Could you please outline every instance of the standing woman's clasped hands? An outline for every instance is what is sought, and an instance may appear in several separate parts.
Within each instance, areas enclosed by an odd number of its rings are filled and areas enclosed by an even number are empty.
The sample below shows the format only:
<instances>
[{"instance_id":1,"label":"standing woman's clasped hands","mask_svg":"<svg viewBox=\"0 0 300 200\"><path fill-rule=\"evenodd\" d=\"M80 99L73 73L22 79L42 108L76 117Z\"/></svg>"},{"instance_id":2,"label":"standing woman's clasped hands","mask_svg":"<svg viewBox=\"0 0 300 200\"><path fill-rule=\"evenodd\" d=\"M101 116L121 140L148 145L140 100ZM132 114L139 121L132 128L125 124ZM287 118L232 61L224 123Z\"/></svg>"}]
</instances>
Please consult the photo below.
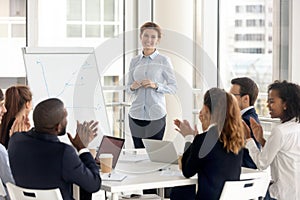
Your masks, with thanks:
<instances>
[{"instance_id":1,"label":"standing woman's clasped hands","mask_svg":"<svg viewBox=\"0 0 300 200\"><path fill-rule=\"evenodd\" d=\"M130 87L130 88L132 91L137 89L141 87L142 86L141 83L137 82L139 81L134 81Z\"/></svg>"},{"instance_id":2,"label":"standing woman's clasped hands","mask_svg":"<svg viewBox=\"0 0 300 200\"><path fill-rule=\"evenodd\" d=\"M145 80L140 81L142 82L134 81L132 84L130 88L132 90L136 90L140 88L140 87L147 88L151 88L156 89L158 87L157 84L149 79L145 79Z\"/></svg>"},{"instance_id":3,"label":"standing woman's clasped hands","mask_svg":"<svg viewBox=\"0 0 300 200\"><path fill-rule=\"evenodd\" d=\"M141 85L145 88L151 88L156 89L157 88L157 84L154 82L148 79L144 79L146 80L141 81Z\"/></svg>"},{"instance_id":4,"label":"standing woman's clasped hands","mask_svg":"<svg viewBox=\"0 0 300 200\"><path fill-rule=\"evenodd\" d=\"M77 120L77 125L76 134L74 138L72 137L70 133L68 133L69 140L70 140L73 145L78 151L81 149L86 148L91 141L97 136L97 132L98 128L97 129L98 123L98 121L91 120L93 121L80 123Z\"/></svg>"}]
</instances>

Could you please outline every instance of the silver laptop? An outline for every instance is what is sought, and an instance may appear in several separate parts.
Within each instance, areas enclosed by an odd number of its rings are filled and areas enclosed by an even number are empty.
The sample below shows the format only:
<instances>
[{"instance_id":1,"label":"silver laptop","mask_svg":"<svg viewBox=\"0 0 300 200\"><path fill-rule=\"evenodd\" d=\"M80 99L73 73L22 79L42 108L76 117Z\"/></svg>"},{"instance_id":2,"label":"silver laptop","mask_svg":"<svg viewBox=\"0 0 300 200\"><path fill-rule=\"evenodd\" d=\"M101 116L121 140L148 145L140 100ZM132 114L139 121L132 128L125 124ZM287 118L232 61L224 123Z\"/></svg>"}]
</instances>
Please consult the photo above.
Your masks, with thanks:
<instances>
[{"instance_id":1,"label":"silver laptop","mask_svg":"<svg viewBox=\"0 0 300 200\"><path fill-rule=\"evenodd\" d=\"M178 162L178 155L174 145L172 141L167 141L148 139L142 139L142 140L144 144L145 148L150 160L153 162L157 162L177 164Z\"/></svg>"}]
</instances>

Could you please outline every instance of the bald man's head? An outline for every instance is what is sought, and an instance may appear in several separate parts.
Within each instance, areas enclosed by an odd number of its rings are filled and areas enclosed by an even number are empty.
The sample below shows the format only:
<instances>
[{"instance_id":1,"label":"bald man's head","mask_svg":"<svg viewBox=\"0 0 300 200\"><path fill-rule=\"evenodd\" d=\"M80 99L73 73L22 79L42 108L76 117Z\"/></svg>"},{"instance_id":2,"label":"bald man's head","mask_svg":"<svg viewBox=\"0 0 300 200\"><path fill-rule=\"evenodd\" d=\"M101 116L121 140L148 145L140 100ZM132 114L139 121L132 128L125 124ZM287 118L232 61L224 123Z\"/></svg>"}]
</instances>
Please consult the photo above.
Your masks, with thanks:
<instances>
[{"instance_id":1,"label":"bald man's head","mask_svg":"<svg viewBox=\"0 0 300 200\"><path fill-rule=\"evenodd\" d=\"M34 124L36 131L41 132L49 131L55 129L59 123L60 124L63 121L66 116L66 112L64 108L64 105L62 101L56 98L50 98L39 103L35 108L33 112L33 118Z\"/></svg>"}]
</instances>

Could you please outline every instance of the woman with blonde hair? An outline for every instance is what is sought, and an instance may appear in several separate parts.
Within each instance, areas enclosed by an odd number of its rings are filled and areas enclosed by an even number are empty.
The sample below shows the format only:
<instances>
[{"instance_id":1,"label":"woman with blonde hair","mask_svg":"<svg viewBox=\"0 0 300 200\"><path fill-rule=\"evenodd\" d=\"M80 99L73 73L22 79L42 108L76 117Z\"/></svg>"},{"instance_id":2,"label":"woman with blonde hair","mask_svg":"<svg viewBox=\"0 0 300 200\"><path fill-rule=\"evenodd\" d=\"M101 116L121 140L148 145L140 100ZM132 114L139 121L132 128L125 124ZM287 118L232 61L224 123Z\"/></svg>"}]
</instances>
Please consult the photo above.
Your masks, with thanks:
<instances>
[{"instance_id":1,"label":"woman with blonde hair","mask_svg":"<svg viewBox=\"0 0 300 200\"><path fill-rule=\"evenodd\" d=\"M11 130L12 126L18 126L13 128L15 130L25 131L29 130L30 126L29 118L28 117L29 113L32 109L32 94L28 86L23 85L19 85L17 86L13 86L7 89L5 93L5 107L6 107L8 111L3 115L2 122L0 130L0 142L7 148L8 148L8 144L10 136L11 136L12 132Z\"/></svg>"},{"instance_id":2,"label":"woman with blonde hair","mask_svg":"<svg viewBox=\"0 0 300 200\"><path fill-rule=\"evenodd\" d=\"M244 139L243 126L240 114L240 109L234 96L218 88L212 88L205 93L204 97L203 106L198 115L202 125L203 133L199 135L197 128L193 129L187 120L181 121L177 119L173 123L177 126L176 130L184 136L186 140L185 151L182 158L182 171L184 176L188 178L198 174L198 189L197 194L184 194L183 189L181 193L175 192L179 195L183 195L184 199L204 199L216 200L220 197L225 181L232 181L240 179L241 167L243 155ZM171 199L179 199L179 197L171 193Z\"/></svg>"}]
</instances>

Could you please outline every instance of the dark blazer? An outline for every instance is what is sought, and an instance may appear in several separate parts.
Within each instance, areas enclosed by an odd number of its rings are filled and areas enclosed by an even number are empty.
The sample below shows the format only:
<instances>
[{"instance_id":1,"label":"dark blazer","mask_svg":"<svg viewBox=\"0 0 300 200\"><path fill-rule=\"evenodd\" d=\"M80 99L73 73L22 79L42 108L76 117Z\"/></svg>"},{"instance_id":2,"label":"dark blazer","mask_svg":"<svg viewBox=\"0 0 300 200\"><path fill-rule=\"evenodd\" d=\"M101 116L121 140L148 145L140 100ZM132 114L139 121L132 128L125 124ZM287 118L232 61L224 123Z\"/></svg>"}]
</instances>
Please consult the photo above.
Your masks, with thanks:
<instances>
[{"instance_id":1,"label":"dark blazer","mask_svg":"<svg viewBox=\"0 0 300 200\"><path fill-rule=\"evenodd\" d=\"M223 144L218 139L218 134L216 126L210 128L207 132L195 136L194 140L183 154L182 163L182 167L183 175L188 178L198 174L198 190L196 195L196 199L218 200L221 194L225 181L232 180L240 180L241 167L242 161L243 151L241 150L237 155L224 149Z\"/></svg>"},{"instance_id":2,"label":"dark blazer","mask_svg":"<svg viewBox=\"0 0 300 200\"><path fill-rule=\"evenodd\" d=\"M13 176L17 185L27 188L44 189L59 188L62 194L64 200L73 200L72 194L73 184L75 183L87 192L95 192L99 190L101 185L101 179L99 173L99 169L90 153L83 153L79 156L74 148L67 144L60 142L57 136L45 133L37 133L33 129L28 132L14 133L10 140L8 150L10 165Z\"/></svg>"},{"instance_id":3,"label":"dark blazer","mask_svg":"<svg viewBox=\"0 0 300 200\"><path fill-rule=\"evenodd\" d=\"M242 115L242 118L250 128L250 117L252 117L256 122L260 123L258 117L258 116L254 108L251 108ZM253 161L249 154L249 150L245 148L244 149L243 161L242 166L245 167L250 168L257 169L256 165ZM251 136L254 140L258 148L261 149L261 145L257 142L254 136L251 127L250 129L251 133L250 131Z\"/></svg>"}]
</instances>

